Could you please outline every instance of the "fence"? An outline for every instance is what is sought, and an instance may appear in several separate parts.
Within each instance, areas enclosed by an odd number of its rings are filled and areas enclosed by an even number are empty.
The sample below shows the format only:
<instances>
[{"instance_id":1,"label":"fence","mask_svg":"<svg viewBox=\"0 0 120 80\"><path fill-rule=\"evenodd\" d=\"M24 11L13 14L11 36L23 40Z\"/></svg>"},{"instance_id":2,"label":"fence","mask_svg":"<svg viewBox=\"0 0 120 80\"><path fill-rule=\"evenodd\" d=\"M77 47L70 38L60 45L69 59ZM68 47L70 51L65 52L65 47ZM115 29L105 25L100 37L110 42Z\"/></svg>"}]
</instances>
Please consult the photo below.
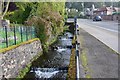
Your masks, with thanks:
<instances>
[{"instance_id":1,"label":"fence","mask_svg":"<svg viewBox=\"0 0 120 80\"><path fill-rule=\"evenodd\" d=\"M14 26L10 27L2 26L4 27L0 27L0 49L5 48L12 45L15 45L28 40L34 38L35 38L35 28L32 26Z\"/></svg>"},{"instance_id":2,"label":"fence","mask_svg":"<svg viewBox=\"0 0 120 80\"><path fill-rule=\"evenodd\" d=\"M76 61L76 80L79 80L80 76L80 58L79 54L80 54L79 50L80 46L80 43L78 43L78 38L79 32L77 31L79 31L77 27L78 27L77 24L77 20L76 16L74 20L75 26L75 30L76 42L75 47L76 49L76 53L75 51L76 55L75 57Z\"/></svg>"}]
</instances>

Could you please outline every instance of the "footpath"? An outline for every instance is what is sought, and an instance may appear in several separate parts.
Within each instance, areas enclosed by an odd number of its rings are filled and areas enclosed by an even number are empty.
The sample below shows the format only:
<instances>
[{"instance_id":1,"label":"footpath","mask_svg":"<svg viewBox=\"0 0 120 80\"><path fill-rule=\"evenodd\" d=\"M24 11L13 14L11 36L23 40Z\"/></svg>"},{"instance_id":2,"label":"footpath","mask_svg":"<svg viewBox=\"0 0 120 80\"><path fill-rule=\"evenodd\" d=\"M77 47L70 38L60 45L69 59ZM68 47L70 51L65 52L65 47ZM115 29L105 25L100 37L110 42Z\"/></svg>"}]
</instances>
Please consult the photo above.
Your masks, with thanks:
<instances>
[{"instance_id":1,"label":"footpath","mask_svg":"<svg viewBox=\"0 0 120 80\"><path fill-rule=\"evenodd\" d=\"M108 47L100 41L82 29L80 29L80 34L78 36L78 42L80 42L80 77L83 78L118 78L118 54L114 51Z\"/></svg>"}]
</instances>

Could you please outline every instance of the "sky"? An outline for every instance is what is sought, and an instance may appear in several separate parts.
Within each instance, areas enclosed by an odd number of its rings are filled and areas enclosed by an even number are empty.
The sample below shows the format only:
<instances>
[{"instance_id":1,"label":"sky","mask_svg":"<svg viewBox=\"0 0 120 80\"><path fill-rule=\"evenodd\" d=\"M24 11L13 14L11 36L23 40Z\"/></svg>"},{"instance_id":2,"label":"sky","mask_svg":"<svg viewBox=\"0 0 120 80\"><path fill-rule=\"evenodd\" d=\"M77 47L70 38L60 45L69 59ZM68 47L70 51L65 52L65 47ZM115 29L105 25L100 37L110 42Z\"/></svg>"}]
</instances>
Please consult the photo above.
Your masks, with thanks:
<instances>
[{"instance_id":1,"label":"sky","mask_svg":"<svg viewBox=\"0 0 120 80\"><path fill-rule=\"evenodd\" d=\"M12 2L65 2L63 1L72 2L104 2L102 1L107 2L112 2L110 1L116 2L120 1L120 0L11 0L9 1ZM6 2L10 0L8 0L4 0ZM2 0L0 0L0 1L1 1Z\"/></svg>"}]
</instances>

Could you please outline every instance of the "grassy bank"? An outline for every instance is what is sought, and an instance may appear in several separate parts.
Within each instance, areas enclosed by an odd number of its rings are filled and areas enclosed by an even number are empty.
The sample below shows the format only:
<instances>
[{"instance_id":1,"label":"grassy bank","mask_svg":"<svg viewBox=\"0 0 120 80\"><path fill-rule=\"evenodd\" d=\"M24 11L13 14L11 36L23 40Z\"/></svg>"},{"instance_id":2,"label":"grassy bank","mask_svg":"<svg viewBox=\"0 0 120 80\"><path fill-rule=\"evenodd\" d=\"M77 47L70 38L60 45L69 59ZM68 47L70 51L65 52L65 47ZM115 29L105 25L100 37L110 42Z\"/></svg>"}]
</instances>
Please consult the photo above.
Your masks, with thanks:
<instances>
[{"instance_id":1,"label":"grassy bank","mask_svg":"<svg viewBox=\"0 0 120 80\"><path fill-rule=\"evenodd\" d=\"M70 80L75 80L76 78L76 65L75 60L76 62L75 57L75 49L74 47L71 51L70 63L69 66L67 79ZM81 36L80 41L81 45L80 45L82 49L81 49L80 53L81 51L80 57L81 65L82 65L85 72L86 72L90 71L88 67L88 62L86 53L86 49L83 49L83 47L84 41L82 37ZM72 44L75 44L76 39L75 35L72 41ZM85 78L91 78L90 74L85 74Z\"/></svg>"},{"instance_id":2,"label":"grassy bank","mask_svg":"<svg viewBox=\"0 0 120 80\"><path fill-rule=\"evenodd\" d=\"M75 80L76 76L76 71L75 58L75 49L72 49L71 51L71 55L69 67L68 71L67 80Z\"/></svg>"},{"instance_id":3,"label":"grassy bank","mask_svg":"<svg viewBox=\"0 0 120 80\"><path fill-rule=\"evenodd\" d=\"M48 52L49 46L55 43L57 40L59 36L59 35L63 35L66 31L69 31L69 27L68 29L69 26L64 26L63 31L64 32L61 32L55 36L54 37L50 42L46 42L46 43L42 45L43 49L43 52L46 52L44 53Z\"/></svg>"},{"instance_id":4,"label":"grassy bank","mask_svg":"<svg viewBox=\"0 0 120 80\"><path fill-rule=\"evenodd\" d=\"M76 78L76 70L75 57L75 48L72 48L71 53L70 61L69 66L67 78L67 80L75 80ZM72 44L75 44L75 39L76 41L75 37L75 35L72 41Z\"/></svg>"}]
</instances>

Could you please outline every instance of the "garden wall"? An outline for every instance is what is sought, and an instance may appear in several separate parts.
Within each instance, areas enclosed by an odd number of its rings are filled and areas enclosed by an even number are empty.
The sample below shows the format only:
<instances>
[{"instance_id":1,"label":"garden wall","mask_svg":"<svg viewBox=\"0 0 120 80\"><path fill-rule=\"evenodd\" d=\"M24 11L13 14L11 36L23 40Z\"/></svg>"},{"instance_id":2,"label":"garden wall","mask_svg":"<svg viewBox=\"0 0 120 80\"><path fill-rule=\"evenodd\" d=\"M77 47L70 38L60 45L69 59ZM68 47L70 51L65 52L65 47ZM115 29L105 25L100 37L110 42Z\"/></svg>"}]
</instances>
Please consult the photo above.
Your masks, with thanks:
<instances>
[{"instance_id":1,"label":"garden wall","mask_svg":"<svg viewBox=\"0 0 120 80\"><path fill-rule=\"evenodd\" d=\"M37 55L37 57L41 55L42 55L42 49L40 40L36 38L37 39L26 41L28 42L25 42L16 47L12 46L15 48L8 50L6 48L7 51L0 52L0 60L1 64L0 65L1 65L0 69L2 70L0 70L1 74L0 76L5 75L6 78L15 78L19 75L20 71L26 67L26 65L30 64L35 58Z\"/></svg>"}]
</instances>

